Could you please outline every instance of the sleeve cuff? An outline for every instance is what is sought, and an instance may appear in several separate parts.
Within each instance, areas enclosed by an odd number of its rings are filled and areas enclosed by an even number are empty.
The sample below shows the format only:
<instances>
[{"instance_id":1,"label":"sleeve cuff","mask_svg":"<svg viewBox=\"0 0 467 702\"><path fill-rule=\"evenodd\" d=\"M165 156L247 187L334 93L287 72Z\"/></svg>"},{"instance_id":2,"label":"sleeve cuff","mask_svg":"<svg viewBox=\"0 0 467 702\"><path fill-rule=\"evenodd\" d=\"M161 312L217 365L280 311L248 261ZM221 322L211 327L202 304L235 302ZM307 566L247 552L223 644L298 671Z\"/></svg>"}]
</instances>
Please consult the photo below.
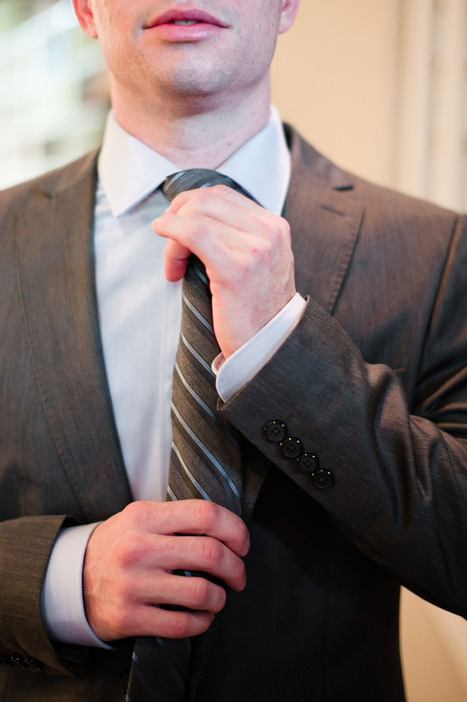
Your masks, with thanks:
<instances>
[{"instance_id":1,"label":"sleeve cuff","mask_svg":"<svg viewBox=\"0 0 467 702\"><path fill-rule=\"evenodd\" d=\"M74 644L102 648L112 650L112 646L101 641L93 632L87 621L85 613L82 586L82 572L85 553L88 541L98 522L88 525L74 526L61 530L53 548L45 577L41 602L44 625L48 635L51 639L63 643Z\"/></svg>"},{"instance_id":2,"label":"sleeve cuff","mask_svg":"<svg viewBox=\"0 0 467 702\"><path fill-rule=\"evenodd\" d=\"M297 292L280 312L262 328L246 343L230 356L226 361L221 353L213 361L212 368L216 376L216 385L218 394L225 403L244 385L252 379L271 358L285 341L298 323L306 306L306 300Z\"/></svg>"}]
</instances>

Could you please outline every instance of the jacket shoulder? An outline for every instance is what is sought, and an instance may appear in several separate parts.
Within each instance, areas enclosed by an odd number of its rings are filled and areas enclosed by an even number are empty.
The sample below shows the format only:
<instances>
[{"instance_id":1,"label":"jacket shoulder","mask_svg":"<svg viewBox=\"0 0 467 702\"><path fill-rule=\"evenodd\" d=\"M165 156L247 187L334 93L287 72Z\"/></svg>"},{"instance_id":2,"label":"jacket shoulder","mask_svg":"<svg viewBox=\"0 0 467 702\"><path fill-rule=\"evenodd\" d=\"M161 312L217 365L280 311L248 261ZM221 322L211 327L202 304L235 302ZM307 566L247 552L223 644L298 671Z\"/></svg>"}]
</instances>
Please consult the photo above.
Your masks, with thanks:
<instances>
[{"instance_id":1,"label":"jacket shoulder","mask_svg":"<svg viewBox=\"0 0 467 702\"><path fill-rule=\"evenodd\" d=\"M366 217L371 219L373 224L385 222L387 226L392 227L402 222L406 225L413 221L421 219L437 222L453 222L459 217L457 213L425 200L402 193L389 187L379 185L338 166L317 150L289 125L284 125L285 133L292 155L292 159L311 171L317 180L324 186L330 187L334 190L342 193L342 200L350 199L360 203L365 209Z\"/></svg>"},{"instance_id":2,"label":"jacket shoulder","mask_svg":"<svg viewBox=\"0 0 467 702\"><path fill-rule=\"evenodd\" d=\"M422 220L431 221L434 225L453 223L459 219L460 213L454 211L423 199L400 192L394 189L376 184L356 175L352 175L354 186L354 196L364 202L368 214L375 223L384 221L391 227L403 225L407 227Z\"/></svg>"},{"instance_id":3,"label":"jacket shoulder","mask_svg":"<svg viewBox=\"0 0 467 702\"><path fill-rule=\"evenodd\" d=\"M29 180L0 191L0 211L2 215L3 223L7 222L25 209L36 196L51 197L62 190L94 174L96 167L98 150L95 150L66 165Z\"/></svg>"}]
</instances>

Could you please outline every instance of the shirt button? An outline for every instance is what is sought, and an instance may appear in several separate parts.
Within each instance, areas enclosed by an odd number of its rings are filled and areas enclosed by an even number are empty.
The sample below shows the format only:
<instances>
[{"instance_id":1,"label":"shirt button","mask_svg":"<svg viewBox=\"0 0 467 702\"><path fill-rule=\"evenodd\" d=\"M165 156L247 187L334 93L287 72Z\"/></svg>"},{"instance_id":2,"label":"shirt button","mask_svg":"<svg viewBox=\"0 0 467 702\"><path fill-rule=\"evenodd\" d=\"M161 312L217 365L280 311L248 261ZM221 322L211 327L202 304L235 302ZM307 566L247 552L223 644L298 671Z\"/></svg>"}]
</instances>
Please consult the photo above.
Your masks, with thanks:
<instances>
[{"instance_id":1,"label":"shirt button","mask_svg":"<svg viewBox=\"0 0 467 702\"><path fill-rule=\"evenodd\" d=\"M294 437L288 437L281 442L280 446L282 454L287 458L295 459L299 457L302 451L302 442L298 438Z\"/></svg>"},{"instance_id":2,"label":"shirt button","mask_svg":"<svg viewBox=\"0 0 467 702\"><path fill-rule=\"evenodd\" d=\"M286 424L279 420L271 420L263 427L263 431L265 435L267 440L274 443L278 443L282 441L286 437L287 431Z\"/></svg>"},{"instance_id":3,"label":"shirt button","mask_svg":"<svg viewBox=\"0 0 467 702\"><path fill-rule=\"evenodd\" d=\"M307 474L311 474L316 471L319 467L319 462L317 456L311 453L307 452L298 457L297 462L298 467L301 472Z\"/></svg>"},{"instance_id":4,"label":"shirt button","mask_svg":"<svg viewBox=\"0 0 467 702\"><path fill-rule=\"evenodd\" d=\"M323 489L329 488L333 485L334 479L333 474L329 471L325 470L321 468L313 472L311 476L313 484L316 488Z\"/></svg>"}]
</instances>

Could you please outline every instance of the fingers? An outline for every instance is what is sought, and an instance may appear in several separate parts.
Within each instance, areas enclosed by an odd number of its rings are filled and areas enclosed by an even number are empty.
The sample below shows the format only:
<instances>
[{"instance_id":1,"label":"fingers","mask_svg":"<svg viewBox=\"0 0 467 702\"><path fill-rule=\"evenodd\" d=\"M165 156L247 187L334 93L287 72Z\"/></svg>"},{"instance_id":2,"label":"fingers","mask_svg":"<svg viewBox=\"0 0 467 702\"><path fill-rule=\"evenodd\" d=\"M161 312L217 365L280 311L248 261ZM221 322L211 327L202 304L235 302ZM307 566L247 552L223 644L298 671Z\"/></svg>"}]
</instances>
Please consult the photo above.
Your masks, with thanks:
<instances>
[{"instance_id":1,"label":"fingers","mask_svg":"<svg viewBox=\"0 0 467 702\"><path fill-rule=\"evenodd\" d=\"M163 536L157 535L157 549L150 549L150 536L140 552L143 556L138 558L138 553L134 551L134 555L139 561L140 565L149 570L154 569L162 569L166 571L182 570L199 571L212 575L224 582L227 586L236 591L241 591L245 587L246 579L243 561L219 540L204 536L183 537L177 536Z\"/></svg>"},{"instance_id":2,"label":"fingers","mask_svg":"<svg viewBox=\"0 0 467 702\"><path fill-rule=\"evenodd\" d=\"M173 240L169 240L164 251L164 268L166 279L170 282L175 282L182 279L185 275L187 260L191 253L190 249Z\"/></svg>"},{"instance_id":3,"label":"fingers","mask_svg":"<svg viewBox=\"0 0 467 702\"><path fill-rule=\"evenodd\" d=\"M215 186L215 187L185 192L177 196L166 211L153 222L153 229L158 235L168 238L173 238L201 257L209 251L201 245L215 234L228 248L241 249L243 245L243 236L254 235L258 237L278 238L280 244L290 244L289 230L286 222L240 194L225 186Z\"/></svg>"},{"instance_id":4,"label":"fingers","mask_svg":"<svg viewBox=\"0 0 467 702\"><path fill-rule=\"evenodd\" d=\"M261 262L271 268L280 264L280 255L284 248L290 249L290 232L286 222L240 194L224 186L215 187L185 192L176 197L164 214L153 222L154 231L160 236L170 238L165 254L165 274L169 281L179 280L185 273L185 260L192 251L204 262L211 281L232 267L232 257L237 251L239 262L251 256L254 261L259 251Z\"/></svg>"},{"instance_id":5,"label":"fingers","mask_svg":"<svg viewBox=\"0 0 467 702\"><path fill-rule=\"evenodd\" d=\"M240 231L249 232L252 228L252 222L254 230L260 227L262 222L277 217L250 199L226 186L216 186L209 188L185 192L175 198L166 212L183 217L188 218L194 215L201 215L217 222L230 224Z\"/></svg>"},{"instance_id":6,"label":"fingers","mask_svg":"<svg viewBox=\"0 0 467 702\"><path fill-rule=\"evenodd\" d=\"M141 585L137 601L127 600L122 592L122 600L126 606L116 607L115 611L121 613L115 615L112 625L115 631L115 638L121 638L134 635L136 630L139 635L156 635L172 638L197 635L205 631L211 623L216 613L222 610L226 600L226 594L223 588L200 577L181 576L159 573L147 578ZM176 609L164 609L163 605L174 605Z\"/></svg>"},{"instance_id":7,"label":"fingers","mask_svg":"<svg viewBox=\"0 0 467 702\"><path fill-rule=\"evenodd\" d=\"M159 534L172 535L176 534L201 535L209 536L222 542L232 551L240 557L245 556L249 549L249 535L245 524L241 518L225 508L212 502L201 500L193 499L174 502L161 502L141 501L130 504L124 511L128 513L135 513L136 517L148 531Z\"/></svg>"},{"instance_id":8,"label":"fingers","mask_svg":"<svg viewBox=\"0 0 467 702\"><path fill-rule=\"evenodd\" d=\"M166 279L172 282L180 279L185 274L187 257L193 253L201 259L205 265L208 272L222 266L227 254L226 248L232 248L235 244L235 236L236 232L229 227L220 223L216 223L217 234L214 238L209 234L213 223L208 219L202 216L190 219L166 213L161 221L153 223L157 228L157 233L161 236L169 238L164 253L164 270Z\"/></svg>"},{"instance_id":9,"label":"fingers","mask_svg":"<svg viewBox=\"0 0 467 702\"><path fill-rule=\"evenodd\" d=\"M191 251L204 263L212 296L213 327L216 338L224 357L227 358L240 348L274 317L295 295L294 263L289 226L284 219L268 211L244 196L224 186L215 186L210 188L188 191L177 196L163 215L153 223L154 231L169 240L165 254L165 274L169 281L179 280L185 271L187 257Z\"/></svg>"},{"instance_id":10,"label":"fingers","mask_svg":"<svg viewBox=\"0 0 467 702\"><path fill-rule=\"evenodd\" d=\"M249 198L242 194L225 185L217 185L206 188L202 188L189 191L185 191L176 196L170 204L169 208L172 212L176 213L186 205L196 200L200 209L205 211L205 213L212 212L220 206L221 211L230 203L241 207L250 212L261 211L265 211L261 206ZM217 208L214 202L217 198L218 203Z\"/></svg>"},{"instance_id":11,"label":"fingers","mask_svg":"<svg viewBox=\"0 0 467 702\"><path fill-rule=\"evenodd\" d=\"M283 227L280 220L276 217L271 223L257 217L249 222L251 231L242 231L239 227L217 221L198 213L189 218L169 213L154 222L154 228L158 235L169 239L164 254L164 267L167 280L176 281L183 277L186 267L186 259L193 252L204 264L211 283L226 285L255 273L257 269L264 275L280 268L283 262L289 267L294 263L290 248L288 226Z\"/></svg>"},{"instance_id":12,"label":"fingers","mask_svg":"<svg viewBox=\"0 0 467 702\"><path fill-rule=\"evenodd\" d=\"M214 618L214 613L202 611L170 611L147 605L136 608L131 614L131 629L135 628L139 631L138 636L158 636L176 639L195 636L204 633L210 626ZM126 622L122 620L121 635L117 638L122 638L135 635L127 632Z\"/></svg>"},{"instance_id":13,"label":"fingers","mask_svg":"<svg viewBox=\"0 0 467 702\"><path fill-rule=\"evenodd\" d=\"M217 613L224 607L226 600L226 592L224 588L200 576L179 575L164 573L158 573L147 578L146 585L142 585L140 599L142 603L146 603L188 608L194 611L201 611L213 613ZM154 591L159 592L159 601L154 603Z\"/></svg>"},{"instance_id":14,"label":"fingers","mask_svg":"<svg viewBox=\"0 0 467 702\"><path fill-rule=\"evenodd\" d=\"M83 568L83 595L87 619L96 636L108 641L127 636L149 635L177 637L199 633L209 627L213 615L225 605L225 589L202 576L182 577L171 572L193 570L212 575L236 591L242 590L247 582L242 558L248 552L249 540L247 528L240 518L223 507L201 500L162 503L145 501L136 502L99 525L92 534L87 546ZM194 612L165 612L160 605L171 605L188 608Z\"/></svg>"},{"instance_id":15,"label":"fingers","mask_svg":"<svg viewBox=\"0 0 467 702\"><path fill-rule=\"evenodd\" d=\"M143 603L142 604L130 605L117 609L109 619L111 626L103 631L108 635L99 637L108 641L135 636L159 636L171 638L181 638L200 634L208 629L214 618L215 612L199 610L167 610L151 604Z\"/></svg>"}]
</instances>

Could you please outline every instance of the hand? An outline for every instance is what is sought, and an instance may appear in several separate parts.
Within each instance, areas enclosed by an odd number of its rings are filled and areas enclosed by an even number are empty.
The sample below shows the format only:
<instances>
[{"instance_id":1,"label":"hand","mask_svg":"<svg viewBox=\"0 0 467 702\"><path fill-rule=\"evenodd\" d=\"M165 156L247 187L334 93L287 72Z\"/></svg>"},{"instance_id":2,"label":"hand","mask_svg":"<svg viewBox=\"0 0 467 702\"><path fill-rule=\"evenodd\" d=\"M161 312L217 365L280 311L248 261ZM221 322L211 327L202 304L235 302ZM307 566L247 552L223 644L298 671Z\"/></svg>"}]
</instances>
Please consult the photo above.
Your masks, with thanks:
<instances>
[{"instance_id":1,"label":"hand","mask_svg":"<svg viewBox=\"0 0 467 702\"><path fill-rule=\"evenodd\" d=\"M133 503L98 526L88 542L83 569L83 586L85 610L88 621L96 636L105 641L134 636L156 636L179 638L200 634L208 629L216 613L223 608L227 597L224 588L202 577L175 575L171 571L190 570L206 572L218 578L234 591L241 591L247 582L242 558L249 550L249 538L245 524L239 517L222 507L204 500L185 500L177 502L161 502L139 501ZM168 604L186 607L194 611L170 611L159 606Z\"/></svg>"},{"instance_id":2,"label":"hand","mask_svg":"<svg viewBox=\"0 0 467 702\"><path fill-rule=\"evenodd\" d=\"M227 186L219 186L183 192L174 199L164 214L153 222L154 232L169 239L165 252L165 276L171 282L184 277L187 257L193 252L205 265L212 295L213 324L216 337L225 359L252 337L280 311L295 294L294 264L288 223Z\"/></svg>"}]
</instances>

